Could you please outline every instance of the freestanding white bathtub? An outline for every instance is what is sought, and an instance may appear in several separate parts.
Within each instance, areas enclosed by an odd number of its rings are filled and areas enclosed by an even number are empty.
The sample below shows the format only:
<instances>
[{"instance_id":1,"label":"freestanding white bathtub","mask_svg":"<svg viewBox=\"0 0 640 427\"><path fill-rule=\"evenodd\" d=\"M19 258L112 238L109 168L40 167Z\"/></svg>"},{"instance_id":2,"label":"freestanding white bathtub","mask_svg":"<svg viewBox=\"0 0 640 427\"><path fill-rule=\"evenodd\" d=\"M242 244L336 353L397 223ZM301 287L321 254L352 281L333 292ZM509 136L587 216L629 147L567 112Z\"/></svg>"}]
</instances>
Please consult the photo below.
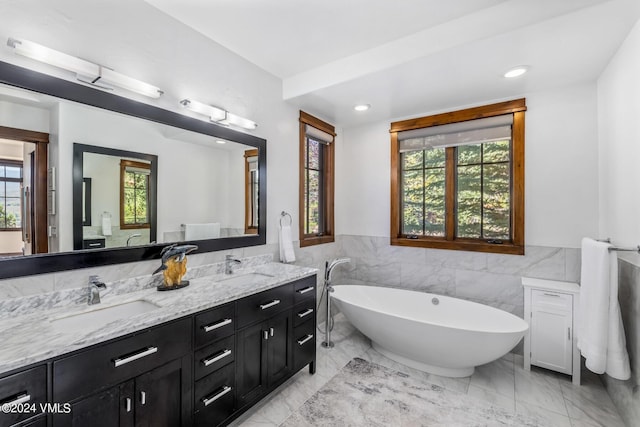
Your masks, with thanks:
<instances>
[{"instance_id":1,"label":"freestanding white bathtub","mask_svg":"<svg viewBox=\"0 0 640 427\"><path fill-rule=\"evenodd\" d=\"M351 323L372 341L374 349L386 356L408 366L438 375L452 377L463 377L473 375L474 367L496 360L510 351L522 338L529 325L522 319L505 311L477 303L446 296L384 287L352 285L334 286L333 300Z\"/></svg>"}]
</instances>

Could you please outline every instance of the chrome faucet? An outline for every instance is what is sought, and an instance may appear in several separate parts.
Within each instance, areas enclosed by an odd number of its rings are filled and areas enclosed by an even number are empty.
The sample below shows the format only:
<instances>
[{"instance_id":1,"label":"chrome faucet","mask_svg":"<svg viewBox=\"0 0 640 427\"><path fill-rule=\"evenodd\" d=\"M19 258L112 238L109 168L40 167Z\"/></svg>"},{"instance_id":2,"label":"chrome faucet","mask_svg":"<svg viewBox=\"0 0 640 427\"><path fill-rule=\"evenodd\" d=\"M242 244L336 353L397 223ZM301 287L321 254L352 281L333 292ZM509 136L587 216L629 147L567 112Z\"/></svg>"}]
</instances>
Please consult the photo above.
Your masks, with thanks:
<instances>
[{"instance_id":1,"label":"chrome faucet","mask_svg":"<svg viewBox=\"0 0 640 427\"><path fill-rule=\"evenodd\" d=\"M126 246L129 247L131 239L138 237L141 237L141 235L140 233L136 233L129 236L128 237L126 242Z\"/></svg>"},{"instance_id":2,"label":"chrome faucet","mask_svg":"<svg viewBox=\"0 0 640 427\"><path fill-rule=\"evenodd\" d=\"M330 284L333 271L334 268L339 265L345 263L350 263L352 259L348 258L337 258L339 259L335 259L330 262L326 261L325 276L325 281L329 284Z\"/></svg>"},{"instance_id":3,"label":"chrome faucet","mask_svg":"<svg viewBox=\"0 0 640 427\"><path fill-rule=\"evenodd\" d=\"M337 266L344 263L351 263L351 258L339 258L331 261L332 262L327 261L325 265L324 288L326 292L326 310L325 333L325 341L321 342L323 347L330 348L334 346L333 342L331 340L331 331L333 327L333 319L331 313L331 299L330 295L334 290L331 284L333 269Z\"/></svg>"},{"instance_id":4,"label":"chrome faucet","mask_svg":"<svg viewBox=\"0 0 640 427\"><path fill-rule=\"evenodd\" d=\"M241 264L241 260L235 258L230 254L225 256L225 274L233 274L233 266L237 264Z\"/></svg>"},{"instance_id":5,"label":"chrome faucet","mask_svg":"<svg viewBox=\"0 0 640 427\"><path fill-rule=\"evenodd\" d=\"M97 275L92 275L89 277L88 290L88 304L91 305L97 304L101 302L100 297L100 289L106 289L106 284L101 281Z\"/></svg>"}]
</instances>

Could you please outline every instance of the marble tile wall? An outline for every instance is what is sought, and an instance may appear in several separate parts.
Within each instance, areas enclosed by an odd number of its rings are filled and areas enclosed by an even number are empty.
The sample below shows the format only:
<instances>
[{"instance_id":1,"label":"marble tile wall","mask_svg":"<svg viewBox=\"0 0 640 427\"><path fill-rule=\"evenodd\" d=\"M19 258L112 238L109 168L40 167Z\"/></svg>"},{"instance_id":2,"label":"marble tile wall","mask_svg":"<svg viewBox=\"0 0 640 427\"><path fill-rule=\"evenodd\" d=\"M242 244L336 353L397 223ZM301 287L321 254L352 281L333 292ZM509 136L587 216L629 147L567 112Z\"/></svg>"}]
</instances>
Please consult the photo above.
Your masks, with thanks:
<instances>
[{"instance_id":1,"label":"marble tile wall","mask_svg":"<svg viewBox=\"0 0 640 427\"><path fill-rule=\"evenodd\" d=\"M352 257L352 263L334 272L334 277L354 283L358 282L438 293L478 302L503 309L521 317L523 316L523 290L521 284L521 276L565 281L578 282L580 271L580 249L527 246L524 256L494 254L391 246L387 237L377 237L343 235L338 238L339 255Z\"/></svg>"},{"instance_id":2,"label":"marble tile wall","mask_svg":"<svg viewBox=\"0 0 640 427\"><path fill-rule=\"evenodd\" d=\"M606 375L602 376L608 392L626 424L630 426L640 425L640 304L640 256L621 254L619 261L619 298L631 368L631 378L626 381L617 380Z\"/></svg>"}]
</instances>

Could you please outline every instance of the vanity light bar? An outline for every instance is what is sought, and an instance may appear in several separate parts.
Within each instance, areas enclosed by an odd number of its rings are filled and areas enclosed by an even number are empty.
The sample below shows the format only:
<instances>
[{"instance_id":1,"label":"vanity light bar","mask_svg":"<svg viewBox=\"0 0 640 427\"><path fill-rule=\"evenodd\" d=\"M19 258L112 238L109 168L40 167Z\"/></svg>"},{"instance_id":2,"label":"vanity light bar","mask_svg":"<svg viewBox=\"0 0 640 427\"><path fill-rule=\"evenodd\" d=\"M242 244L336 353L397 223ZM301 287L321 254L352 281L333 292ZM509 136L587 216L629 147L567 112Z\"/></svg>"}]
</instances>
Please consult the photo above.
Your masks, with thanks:
<instances>
[{"instance_id":1,"label":"vanity light bar","mask_svg":"<svg viewBox=\"0 0 640 427\"><path fill-rule=\"evenodd\" d=\"M29 58L75 73L78 80L105 89L113 89L103 84L112 85L153 98L159 98L163 93L160 89L152 85L116 72L108 68L55 50L27 40L22 40L9 38L6 44L14 49L16 53Z\"/></svg>"},{"instance_id":2,"label":"vanity light bar","mask_svg":"<svg viewBox=\"0 0 640 427\"><path fill-rule=\"evenodd\" d=\"M184 107L199 114L209 117L210 121L225 125L231 125L247 129L252 130L257 128L257 123L245 118L239 116L222 109L190 99L184 99L179 103Z\"/></svg>"}]
</instances>

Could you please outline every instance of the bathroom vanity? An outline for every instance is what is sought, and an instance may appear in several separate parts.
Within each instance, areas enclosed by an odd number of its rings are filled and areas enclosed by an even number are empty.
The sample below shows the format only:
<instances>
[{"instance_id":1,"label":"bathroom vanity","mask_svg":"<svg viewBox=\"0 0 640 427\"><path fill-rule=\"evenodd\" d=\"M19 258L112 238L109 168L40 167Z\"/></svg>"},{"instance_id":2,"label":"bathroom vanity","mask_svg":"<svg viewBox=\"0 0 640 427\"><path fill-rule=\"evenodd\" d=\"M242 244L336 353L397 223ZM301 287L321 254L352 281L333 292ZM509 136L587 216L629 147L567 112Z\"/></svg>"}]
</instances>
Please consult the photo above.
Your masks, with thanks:
<instances>
[{"instance_id":1,"label":"bathroom vanity","mask_svg":"<svg viewBox=\"0 0 640 427\"><path fill-rule=\"evenodd\" d=\"M314 269L270 263L231 275L220 274L192 279L190 287L174 292L156 292L154 288L104 297L100 306L111 307L145 303L158 305L157 309L104 325L87 324L82 330L74 330L74 324L55 326L70 312L77 313L78 306L33 313L7 320L0 330L5 340L0 356L0 403L18 402L12 409L0 412L0 426L138 426L211 426L227 424L301 369L308 365L311 374L315 373L316 347L316 278ZM89 309L81 306L80 316ZM29 331L31 336L15 336Z\"/></svg>"}]
</instances>

